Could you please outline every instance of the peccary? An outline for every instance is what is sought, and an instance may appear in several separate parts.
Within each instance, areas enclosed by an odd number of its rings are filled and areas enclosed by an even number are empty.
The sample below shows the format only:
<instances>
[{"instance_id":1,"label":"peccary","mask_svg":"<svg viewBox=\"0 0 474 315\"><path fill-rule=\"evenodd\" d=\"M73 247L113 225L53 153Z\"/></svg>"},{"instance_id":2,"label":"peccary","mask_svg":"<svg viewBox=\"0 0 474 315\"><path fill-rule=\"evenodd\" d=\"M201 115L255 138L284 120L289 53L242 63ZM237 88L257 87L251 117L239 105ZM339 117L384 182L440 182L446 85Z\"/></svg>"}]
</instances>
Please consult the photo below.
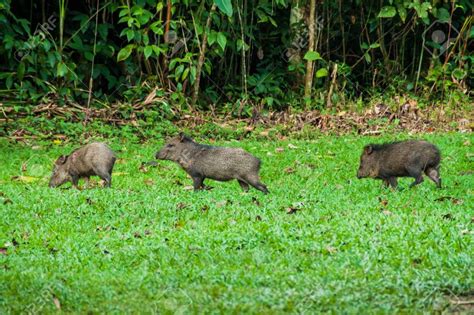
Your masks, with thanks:
<instances>
[{"instance_id":1,"label":"peccary","mask_svg":"<svg viewBox=\"0 0 474 315\"><path fill-rule=\"evenodd\" d=\"M406 141L382 144L370 144L364 147L360 160L360 166L357 175L358 179L369 177L383 180L386 186L397 187L397 177L412 177L416 179L410 186L410 188L423 182L423 171L432 180L436 183L437 187L441 188L441 181L439 172L440 156L440 151L436 146L426 141L411 140Z\"/></svg>"},{"instance_id":2,"label":"peccary","mask_svg":"<svg viewBox=\"0 0 474 315\"><path fill-rule=\"evenodd\" d=\"M241 148L218 147L199 144L189 137L181 133L170 139L160 151L156 153L155 158L161 160L169 160L177 163L193 178L193 186L195 190L205 189L204 180L208 178L220 181L227 181L235 179L238 181L242 189L247 192L250 185L266 194L269 192L266 186L260 182L259 173L261 161Z\"/></svg>"},{"instance_id":3,"label":"peccary","mask_svg":"<svg viewBox=\"0 0 474 315\"><path fill-rule=\"evenodd\" d=\"M57 187L67 182L71 182L76 189L80 178L85 178L88 182L90 176L98 176L105 181L105 186L110 188L112 172L116 158L114 153L105 143L91 143L80 148L74 151L68 156L62 155L55 162L53 171L49 185L51 187Z\"/></svg>"}]
</instances>

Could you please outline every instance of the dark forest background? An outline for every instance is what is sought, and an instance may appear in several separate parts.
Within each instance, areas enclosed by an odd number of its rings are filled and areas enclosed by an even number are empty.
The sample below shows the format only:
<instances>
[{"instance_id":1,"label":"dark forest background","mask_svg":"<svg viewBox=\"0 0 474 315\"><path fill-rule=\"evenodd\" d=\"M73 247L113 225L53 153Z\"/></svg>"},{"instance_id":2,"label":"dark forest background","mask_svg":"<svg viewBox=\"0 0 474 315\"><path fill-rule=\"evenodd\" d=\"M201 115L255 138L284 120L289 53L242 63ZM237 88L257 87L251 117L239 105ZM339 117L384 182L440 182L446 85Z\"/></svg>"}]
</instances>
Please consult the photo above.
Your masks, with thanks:
<instances>
[{"instance_id":1,"label":"dark forest background","mask_svg":"<svg viewBox=\"0 0 474 315\"><path fill-rule=\"evenodd\" d=\"M291 108L329 110L344 108L349 101L359 101L379 95L388 96L407 94L424 98L433 104L448 99L453 105L472 101L473 69L473 5L471 0L446 1L400 0L345 1L301 0L225 0L207 1L185 0L80 0L76 1L0 0L0 102L17 111L24 111L37 105L54 102L60 106L74 106L100 108L119 103L126 104L145 103L170 115L177 110L200 109L248 117L256 108L277 111Z\"/></svg>"}]
</instances>

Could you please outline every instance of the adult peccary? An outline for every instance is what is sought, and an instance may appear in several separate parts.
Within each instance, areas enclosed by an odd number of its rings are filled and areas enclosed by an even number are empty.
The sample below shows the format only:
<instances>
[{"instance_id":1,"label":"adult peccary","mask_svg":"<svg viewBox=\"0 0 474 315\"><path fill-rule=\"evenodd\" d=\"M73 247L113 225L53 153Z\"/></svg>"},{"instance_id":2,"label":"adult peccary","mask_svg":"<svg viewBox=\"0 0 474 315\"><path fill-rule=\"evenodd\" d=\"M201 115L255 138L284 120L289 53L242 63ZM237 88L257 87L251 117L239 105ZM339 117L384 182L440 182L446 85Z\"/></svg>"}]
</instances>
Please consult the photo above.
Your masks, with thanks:
<instances>
[{"instance_id":1,"label":"adult peccary","mask_svg":"<svg viewBox=\"0 0 474 315\"><path fill-rule=\"evenodd\" d=\"M370 144L364 147L360 160L360 166L357 175L358 178L362 178L369 177L383 180L386 186L397 187L397 177L412 177L416 180L409 186L412 187L423 182L423 171L432 180L436 183L437 187L441 188L441 181L439 172L440 156L440 151L436 146L426 141L411 140L406 141L382 144Z\"/></svg>"},{"instance_id":2,"label":"adult peccary","mask_svg":"<svg viewBox=\"0 0 474 315\"><path fill-rule=\"evenodd\" d=\"M116 158L114 153L105 143L91 143L80 148L74 151L68 156L62 155L55 162L53 171L49 185L51 187L57 187L67 182L71 182L76 189L80 178L85 178L88 182L90 176L98 176L105 181L105 186L110 188L112 172Z\"/></svg>"},{"instance_id":3,"label":"adult peccary","mask_svg":"<svg viewBox=\"0 0 474 315\"><path fill-rule=\"evenodd\" d=\"M169 160L177 163L193 178L193 185L195 190L205 189L204 180L208 178L220 181L227 181L236 179L244 191L247 192L250 185L266 194L269 192L266 186L260 182L259 173L261 161L241 148L218 147L200 144L182 133L178 135L170 139L161 150L156 153L156 159L165 160Z\"/></svg>"}]
</instances>

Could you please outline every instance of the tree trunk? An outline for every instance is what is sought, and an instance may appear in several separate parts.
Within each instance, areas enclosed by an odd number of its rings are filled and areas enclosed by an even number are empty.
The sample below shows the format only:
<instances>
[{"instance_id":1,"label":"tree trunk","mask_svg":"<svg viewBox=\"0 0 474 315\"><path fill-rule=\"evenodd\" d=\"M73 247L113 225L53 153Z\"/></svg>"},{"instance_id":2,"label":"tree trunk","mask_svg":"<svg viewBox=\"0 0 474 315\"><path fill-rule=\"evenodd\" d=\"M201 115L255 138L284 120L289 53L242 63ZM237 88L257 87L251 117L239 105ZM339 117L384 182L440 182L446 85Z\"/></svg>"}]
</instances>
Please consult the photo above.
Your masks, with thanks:
<instances>
[{"instance_id":1,"label":"tree trunk","mask_svg":"<svg viewBox=\"0 0 474 315\"><path fill-rule=\"evenodd\" d=\"M205 58L205 54L207 46L207 38L210 26L212 20L211 17L214 12L215 12L216 8L215 2L212 6L207 19L206 26L205 30L204 30L200 49L200 53L198 61L198 63L196 71L196 80L194 86L194 91L192 99L192 105L194 106L198 98L200 85L200 80L202 68Z\"/></svg>"},{"instance_id":2,"label":"tree trunk","mask_svg":"<svg viewBox=\"0 0 474 315\"><path fill-rule=\"evenodd\" d=\"M308 52L314 51L315 37L315 22L316 4L316 0L312 0L310 1L309 24L309 36ZM307 103L311 96L313 79L313 75L314 61L310 60L307 60L306 68L305 83L305 98Z\"/></svg>"},{"instance_id":3,"label":"tree trunk","mask_svg":"<svg viewBox=\"0 0 474 315\"><path fill-rule=\"evenodd\" d=\"M167 44L168 40L169 32L171 20L172 6L171 0L167 0L167 9L165 27L164 36L164 40ZM165 55L163 58L163 78L166 80L162 82L164 83L162 84L167 84L169 89L171 89L170 82L168 78L168 70L169 61L168 59Z\"/></svg>"},{"instance_id":4,"label":"tree trunk","mask_svg":"<svg viewBox=\"0 0 474 315\"><path fill-rule=\"evenodd\" d=\"M296 65L300 63L302 59L302 55L306 47L305 43L306 41L304 23L300 23L305 20L305 7L300 4L301 0L293 0L290 15L290 20L289 24L291 37L292 39L290 47L286 49L284 58L286 59L288 63L292 65ZM297 82L300 86L304 81L304 76L299 72L294 72L297 77Z\"/></svg>"}]
</instances>

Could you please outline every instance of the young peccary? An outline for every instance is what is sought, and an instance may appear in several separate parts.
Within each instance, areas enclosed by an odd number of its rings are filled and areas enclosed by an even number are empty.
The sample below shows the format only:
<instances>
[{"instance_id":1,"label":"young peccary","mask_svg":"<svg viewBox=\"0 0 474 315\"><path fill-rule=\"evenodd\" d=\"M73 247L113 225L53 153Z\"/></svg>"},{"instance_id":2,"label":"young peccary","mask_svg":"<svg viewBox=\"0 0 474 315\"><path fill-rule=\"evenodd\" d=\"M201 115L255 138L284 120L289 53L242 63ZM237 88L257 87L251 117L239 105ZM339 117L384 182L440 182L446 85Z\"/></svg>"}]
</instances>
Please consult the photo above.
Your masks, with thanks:
<instances>
[{"instance_id":1,"label":"young peccary","mask_svg":"<svg viewBox=\"0 0 474 315\"><path fill-rule=\"evenodd\" d=\"M177 163L192 177L194 189L197 190L207 188L203 183L206 178L222 181L237 180L244 191L247 192L250 185L266 194L269 192L266 186L259 179L260 160L242 149L238 148L217 147L199 144L195 142L189 137L181 133L179 135L169 140L161 150L155 154L156 159L173 161Z\"/></svg>"},{"instance_id":2,"label":"young peccary","mask_svg":"<svg viewBox=\"0 0 474 315\"><path fill-rule=\"evenodd\" d=\"M76 189L80 178L85 178L88 182L90 176L98 176L105 181L105 187L111 187L111 178L112 172L116 158L114 153L105 143L91 143L80 148L74 151L68 156L62 155L56 160L49 185L51 187L56 187L70 181Z\"/></svg>"},{"instance_id":3,"label":"young peccary","mask_svg":"<svg viewBox=\"0 0 474 315\"><path fill-rule=\"evenodd\" d=\"M397 187L397 177L412 177L416 180L409 186L412 187L423 182L423 171L432 180L436 183L437 187L441 188L441 181L439 172L440 156L440 151L436 146L428 142L424 141L411 140L378 145L373 143L365 146L360 159L360 166L357 175L358 178L362 178L369 177L383 180L386 186Z\"/></svg>"}]
</instances>

